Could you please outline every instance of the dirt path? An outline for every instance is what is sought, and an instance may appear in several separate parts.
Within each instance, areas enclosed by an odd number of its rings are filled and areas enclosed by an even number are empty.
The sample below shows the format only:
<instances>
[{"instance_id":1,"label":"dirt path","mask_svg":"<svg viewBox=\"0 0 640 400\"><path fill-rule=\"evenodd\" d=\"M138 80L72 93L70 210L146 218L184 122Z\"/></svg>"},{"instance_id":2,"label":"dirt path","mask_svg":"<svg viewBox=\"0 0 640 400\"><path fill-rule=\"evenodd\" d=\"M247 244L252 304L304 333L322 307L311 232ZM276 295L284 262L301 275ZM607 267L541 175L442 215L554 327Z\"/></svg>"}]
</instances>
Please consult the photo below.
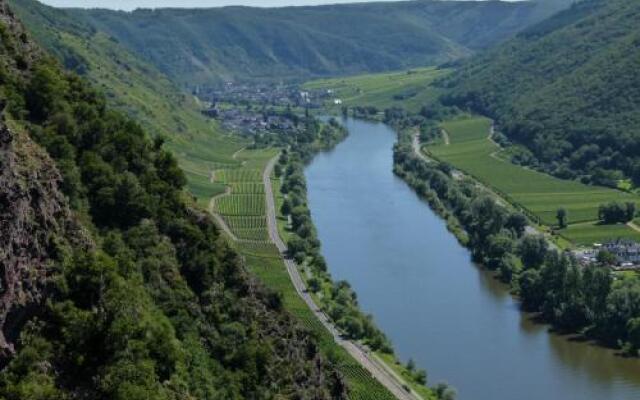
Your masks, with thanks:
<instances>
[{"instance_id":1,"label":"dirt path","mask_svg":"<svg viewBox=\"0 0 640 400\"><path fill-rule=\"evenodd\" d=\"M435 161L428 157L422 152L420 140L419 133L415 133L413 136L412 141L412 145L415 155L423 161L429 163Z\"/></svg>"},{"instance_id":2,"label":"dirt path","mask_svg":"<svg viewBox=\"0 0 640 400\"><path fill-rule=\"evenodd\" d=\"M224 220L221 215L215 212L215 201L220 198L227 196L231 194L231 188L226 186L225 192L216 196L212 197L209 203L209 207L208 208L210 213L213 217L218 225L232 240L237 241L239 240L232 231Z\"/></svg>"},{"instance_id":3,"label":"dirt path","mask_svg":"<svg viewBox=\"0 0 640 400\"><path fill-rule=\"evenodd\" d=\"M640 226L631 221L627 223L627 226L637 232L640 232Z\"/></svg>"},{"instance_id":4,"label":"dirt path","mask_svg":"<svg viewBox=\"0 0 640 400\"><path fill-rule=\"evenodd\" d=\"M450 137L447 131L443 128L441 128L441 133L444 144L446 146L450 145Z\"/></svg>"},{"instance_id":5,"label":"dirt path","mask_svg":"<svg viewBox=\"0 0 640 400\"><path fill-rule=\"evenodd\" d=\"M286 245L279 235L277 224L275 202L270 176L278 159L276 155L267 165L263 173L263 181L265 189L267 208L267 221L269 236L282 255L289 275L297 293L312 311L316 317L330 333L333 337L335 342L342 347L367 370L399 400L418 400L422 398L413 392L409 393L403 386L404 382L400 381L397 376L389 371L369 350L358 344L343 338L340 333L330 321L328 317L318 306L308 292L306 286L294 261L288 257Z\"/></svg>"},{"instance_id":6,"label":"dirt path","mask_svg":"<svg viewBox=\"0 0 640 400\"><path fill-rule=\"evenodd\" d=\"M208 210L213 217L217 224L232 240L236 241L240 240L232 231L224 220L221 215L215 212L215 201L223 197L231 195L231 187L227 186L224 193L214 196L211 199L208 206ZM239 153L246 149L246 146L237 151L232 155L232 159L236 159ZM215 182L215 170L212 170L210 176L210 182L213 183ZM247 161L242 161L243 166Z\"/></svg>"},{"instance_id":7,"label":"dirt path","mask_svg":"<svg viewBox=\"0 0 640 400\"><path fill-rule=\"evenodd\" d=\"M246 150L246 147L244 147L238 150L232 155L232 159L236 160L238 155L243 151ZM244 166L246 163L246 161L242 161L241 164L241 166Z\"/></svg>"}]
</instances>

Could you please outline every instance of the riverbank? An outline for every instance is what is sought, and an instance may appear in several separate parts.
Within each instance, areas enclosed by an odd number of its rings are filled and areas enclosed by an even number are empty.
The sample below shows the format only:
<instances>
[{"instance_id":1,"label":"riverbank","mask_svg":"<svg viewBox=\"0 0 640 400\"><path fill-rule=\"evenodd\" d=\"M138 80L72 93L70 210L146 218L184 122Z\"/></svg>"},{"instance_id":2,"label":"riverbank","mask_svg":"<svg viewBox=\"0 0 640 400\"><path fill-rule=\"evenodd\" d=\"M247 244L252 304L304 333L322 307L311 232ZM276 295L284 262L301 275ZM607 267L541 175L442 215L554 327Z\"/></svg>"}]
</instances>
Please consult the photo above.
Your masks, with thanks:
<instances>
[{"instance_id":1,"label":"riverbank","mask_svg":"<svg viewBox=\"0 0 640 400\"><path fill-rule=\"evenodd\" d=\"M636 360L613 356L612 352L547 332L548 326L530 323L530 315L522 314L517 303L504 286L495 280L492 273L477 268L469 259L469 253L447 232L445 224L406 184L392 173L392 148L397 137L392 130L381 124L350 120L344 123L352 133L332 152L319 154L305 170L309 207L322 244L322 254L334 279L349 281L358 296L359 307L375 316L377 323L393 342L396 355L405 362L411 358L429 370L429 382L447 380L459 389L460 399L493 400L556 398L596 400L634 398L640 394L638 378L640 374Z\"/></svg>"},{"instance_id":2,"label":"riverbank","mask_svg":"<svg viewBox=\"0 0 640 400\"><path fill-rule=\"evenodd\" d=\"M304 168L316 155L331 150L338 141L325 141L324 145L312 146L312 150L303 144L297 143L290 145L289 150L283 153L274 167L275 173L270 179L275 194L273 207L277 214L272 221L273 227L271 234L277 244L283 237L286 241L286 255L289 272L298 290L312 307L317 304L318 318L322 321L329 320L337 327L334 336L346 339L347 349L357 359L363 359L363 365L382 381L397 396L408 396L414 399L433 399L436 393L426 387L426 372L420 369L409 370L395 358L391 344L386 337L375 325L371 316L363 314L358 307L356 294L346 281L334 281L329 272L326 262L320 252L321 245L308 209ZM441 386L439 394L451 396L452 390ZM375 356L374 351L387 356L384 357ZM337 128L335 120L328 123ZM337 343L346 342L341 338ZM396 390L402 388L402 394Z\"/></svg>"},{"instance_id":3,"label":"riverbank","mask_svg":"<svg viewBox=\"0 0 640 400\"><path fill-rule=\"evenodd\" d=\"M419 387L406 380L406 375L395 372L403 366L388 366L366 346L350 339L343 331L338 331L330 321L329 316L317 306L319 300L313 298L307 288L307 279L300 275L298 266L288 254L287 248L276 229L275 199L271 184L276 182L275 173L286 174L288 162L280 164L276 161L302 158L309 160L319 152L329 150L344 139L348 132L330 120L328 124L312 125L316 133L311 141L302 142L298 140L287 144L290 149L281 157L274 149L248 149L240 154L236 154L239 164L237 168L218 170L213 176L217 183L226 185L227 190L224 195L211 200L210 209L234 246L242 254L249 269L261 279L267 286L281 294L284 307L300 320L319 340L321 351L338 369L346 379L352 398L359 399L385 400L398 399L402 400L435 399L429 389ZM266 205L263 209L253 200L260 198L263 204L266 195Z\"/></svg>"},{"instance_id":4,"label":"riverbank","mask_svg":"<svg viewBox=\"0 0 640 400\"><path fill-rule=\"evenodd\" d=\"M473 179L459 180L454 178L451 167L441 162L428 163L415 154L414 136L411 129L396 121L398 140L394 154L394 171L428 201L432 208L446 220L451 230L458 236L462 229L469 240L461 240L472 252L473 260L491 270L498 271L500 278L510 285L519 298L523 309L538 314L539 318L551 324L560 331L575 333L596 341L608 347L616 347L627 355L637 356L640 342L635 335L636 318L640 317L640 310L628 309L622 298L628 297L627 291L640 291L640 280L636 277L622 276L615 279L606 268L581 268L573 257L565 253L560 253L540 234L525 234L528 222L524 216L509 209L506 204L493 201L476 186ZM425 120L421 122L436 129L440 125L435 121Z\"/></svg>"}]
</instances>

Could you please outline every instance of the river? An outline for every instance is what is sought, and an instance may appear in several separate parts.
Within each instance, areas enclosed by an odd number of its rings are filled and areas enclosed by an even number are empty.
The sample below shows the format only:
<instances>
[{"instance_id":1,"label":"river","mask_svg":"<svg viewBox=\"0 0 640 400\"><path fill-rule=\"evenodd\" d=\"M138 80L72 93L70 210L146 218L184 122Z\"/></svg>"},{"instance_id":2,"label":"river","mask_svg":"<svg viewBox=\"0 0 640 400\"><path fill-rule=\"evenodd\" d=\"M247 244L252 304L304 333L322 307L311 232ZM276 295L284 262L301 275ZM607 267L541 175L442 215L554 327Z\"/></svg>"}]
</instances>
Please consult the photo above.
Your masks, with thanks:
<instances>
[{"instance_id":1,"label":"river","mask_svg":"<svg viewBox=\"0 0 640 400\"><path fill-rule=\"evenodd\" d=\"M334 279L349 281L357 293L361 308L374 316L377 323L390 338L399 357L405 362L411 356L419 366L427 369L430 384L445 381L455 387L461 400L621 400L640 399L640 361L616 356L612 351L549 333L547 326L530 322L529 317L519 311L517 302L503 285L471 262L469 253L448 231L443 221L401 180L392 174L392 149L396 136L387 125L350 119L344 122L351 135L332 151L318 155L305 170L311 214L323 246L322 250Z\"/></svg>"}]
</instances>

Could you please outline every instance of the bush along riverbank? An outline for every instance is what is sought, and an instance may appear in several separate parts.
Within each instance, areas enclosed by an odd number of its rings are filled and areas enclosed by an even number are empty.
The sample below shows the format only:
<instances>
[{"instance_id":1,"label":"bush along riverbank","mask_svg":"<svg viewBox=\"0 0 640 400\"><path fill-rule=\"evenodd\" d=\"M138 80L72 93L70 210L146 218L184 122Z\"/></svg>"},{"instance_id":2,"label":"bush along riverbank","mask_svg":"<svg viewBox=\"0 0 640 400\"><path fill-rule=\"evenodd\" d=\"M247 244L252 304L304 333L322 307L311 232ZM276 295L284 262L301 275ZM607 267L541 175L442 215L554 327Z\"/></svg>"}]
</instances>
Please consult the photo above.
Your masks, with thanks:
<instances>
[{"instance_id":1,"label":"bush along riverbank","mask_svg":"<svg viewBox=\"0 0 640 400\"><path fill-rule=\"evenodd\" d=\"M511 285L514 293L520 298L523 310L535 313L560 332L578 334L607 346L619 349L626 355L638 356L640 347L640 280L637 275L616 275L605 266L581 267L570 253L562 253L551 247L543 236L526 232L527 220L523 215L510 211L476 182L469 179L455 179L449 165L436 162L426 162L415 153L412 143L413 135L419 131L423 140L431 140L437 136L438 122L448 110L439 109L435 111L423 110L423 115L408 115L400 110L387 110L384 121L396 129L399 136L394 151L394 172L406 182L431 205L432 209L448 222L449 228L471 252L474 260L488 269L496 271L501 280Z\"/></svg>"},{"instance_id":2,"label":"bush along riverbank","mask_svg":"<svg viewBox=\"0 0 640 400\"><path fill-rule=\"evenodd\" d=\"M287 241L288 248L290 255L302 269L309 290L319 305L337 327L349 338L365 345L378 355L380 360L406 381L409 387L426 399L455 399L455 390L442 383L434 389L427 388L427 375L425 370L417 368L411 359L406 365L401 364L395 357L391 342L375 324L373 317L362 312L359 307L356 294L347 281L334 281L329 273L325 259L321 254L321 245L308 206L306 180L304 176L304 168L318 153L332 149L347 136L348 131L333 118L327 123L310 127L314 130L313 140L302 140L289 141L287 150L283 151L274 170L276 185L280 189L279 220L285 222L281 233Z\"/></svg>"}]
</instances>

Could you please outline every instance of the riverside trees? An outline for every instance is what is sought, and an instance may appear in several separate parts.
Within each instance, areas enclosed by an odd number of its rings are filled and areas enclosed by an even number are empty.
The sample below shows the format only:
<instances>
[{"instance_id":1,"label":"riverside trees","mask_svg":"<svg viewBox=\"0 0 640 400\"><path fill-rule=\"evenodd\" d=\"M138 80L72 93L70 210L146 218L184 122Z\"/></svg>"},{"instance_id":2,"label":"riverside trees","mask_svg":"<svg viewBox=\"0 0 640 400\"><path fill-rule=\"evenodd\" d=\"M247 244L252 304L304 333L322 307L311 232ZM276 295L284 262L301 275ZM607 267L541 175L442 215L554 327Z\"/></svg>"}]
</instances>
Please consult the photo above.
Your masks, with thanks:
<instances>
[{"instance_id":1,"label":"riverside trees","mask_svg":"<svg viewBox=\"0 0 640 400\"><path fill-rule=\"evenodd\" d=\"M640 344L638 337L640 310L640 279L636 276L613 280L611 271L604 267L581 268L570 254L562 254L550 248L544 236L525 234L526 219L520 214L510 212L474 184L467 181L457 181L443 165L436 163L425 163L413 154L410 132L401 129L399 142L394 149L394 172L409 183L449 224L450 229L471 249L474 259L488 268L497 270L504 281L509 282L519 295L523 309L538 313L546 320L562 330L584 333L609 345L620 347L630 354L637 355ZM615 216L614 220L627 220L635 211L635 206L617 205L606 208ZM403 127L411 126L404 120L393 125ZM430 121L421 121L428 126Z\"/></svg>"}]
</instances>

